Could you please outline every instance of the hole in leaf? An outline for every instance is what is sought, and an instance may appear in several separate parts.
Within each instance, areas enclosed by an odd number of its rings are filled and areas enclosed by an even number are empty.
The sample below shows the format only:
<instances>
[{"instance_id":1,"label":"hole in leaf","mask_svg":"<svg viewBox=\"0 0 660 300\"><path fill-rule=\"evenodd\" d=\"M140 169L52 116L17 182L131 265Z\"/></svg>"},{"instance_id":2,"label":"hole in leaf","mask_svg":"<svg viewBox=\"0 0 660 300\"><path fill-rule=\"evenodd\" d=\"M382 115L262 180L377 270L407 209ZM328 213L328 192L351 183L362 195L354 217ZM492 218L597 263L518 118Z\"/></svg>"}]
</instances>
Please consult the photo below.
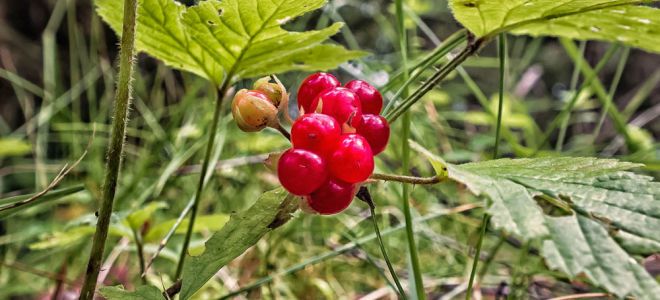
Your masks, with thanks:
<instances>
[{"instance_id":1,"label":"hole in leaf","mask_svg":"<svg viewBox=\"0 0 660 300\"><path fill-rule=\"evenodd\" d=\"M573 213L568 203L562 199L558 199L544 194L534 196L534 199L542 210L544 214L555 217L568 216L572 215Z\"/></svg>"},{"instance_id":2,"label":"hole in leaf","mask_svg":"<svg viewBox=\"0 0 660 300\"><path fill-rule=\"evenodd\" d=\"M214 25L216 24L212 21L211 20L207 21L209 25Z\"/></svg>"}]
</instances>

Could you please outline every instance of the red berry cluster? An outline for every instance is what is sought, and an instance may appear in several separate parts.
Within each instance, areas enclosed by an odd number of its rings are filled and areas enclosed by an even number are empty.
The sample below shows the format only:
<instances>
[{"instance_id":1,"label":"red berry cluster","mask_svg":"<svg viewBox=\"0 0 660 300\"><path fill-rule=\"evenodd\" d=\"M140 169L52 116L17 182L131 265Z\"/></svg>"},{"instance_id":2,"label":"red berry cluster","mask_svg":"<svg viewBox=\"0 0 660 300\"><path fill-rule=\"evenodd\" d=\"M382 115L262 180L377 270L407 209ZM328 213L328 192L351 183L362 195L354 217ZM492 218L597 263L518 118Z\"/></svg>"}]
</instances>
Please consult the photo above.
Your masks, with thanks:
<instances>
[{"instance_id":1,"label":"red berry cluster","mask_svg":"<svg viewBox=\"0 0 660 300\"><path fill-rule=\"evenodd\" d=\"M349 206L356 192L356 184L367 180L374 170L374 157L385 149L389 138L390 130L387 121L379 115L383 104L382 96L376 88L361 80L354 80L341 87L339 81L331 74L320 72L311 75L304 80L298 91L298 106L302 114L294 123L291 130L291 140L294 148L284 152L278 162L277 171L280 182L286 190L295 195L304 196L309 207L320 214L332 214L340 212Z\"/></svg>"}]
</instances>

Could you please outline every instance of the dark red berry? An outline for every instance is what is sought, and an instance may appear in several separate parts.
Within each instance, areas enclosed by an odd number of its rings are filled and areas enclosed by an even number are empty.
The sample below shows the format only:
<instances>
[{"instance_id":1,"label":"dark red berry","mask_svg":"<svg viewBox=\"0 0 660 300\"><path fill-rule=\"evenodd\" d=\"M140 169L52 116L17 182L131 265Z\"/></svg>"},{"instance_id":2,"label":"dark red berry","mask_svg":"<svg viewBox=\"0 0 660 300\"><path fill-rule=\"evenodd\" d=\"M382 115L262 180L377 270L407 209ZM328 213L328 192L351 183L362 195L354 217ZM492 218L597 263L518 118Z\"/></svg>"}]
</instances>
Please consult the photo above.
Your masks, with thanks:
<instances>
[{"instance_id":1,"label":"dark red berry","mask_svg":"<svg viewBox=\"0 0 660 300\"><path fill-rule=\"evenodd\" d=\"M277 172L279 180L283 187L292 194L301 196L308 195L321 186L326 180L328 175L324 161L320 156L312 152L302 149L290 149L283 153L279 160Z\"/></svg>"},{"instance_id":2,"label":"dark red berry","mask_svg":"<svg viewBox=\"0 0 660 300\"><path fill-rule=\"evenodd\" d=\"M294 123L291 130L291 140L294 148L305 149L313 152L323 157L325 157L333 150L341 135L341 128L338 122L333 118L324 114L313 113L306 114L298 118Z\"/></svg>"},{"instance_id":3,"label":"dark red berry","mask_svg":"<svg viewBox=\"0 0 660 300\"><path fill-rule=\"evenodd\" d=\"M328 163L330 174L336 178L349 183L357 183L366 180L372 173L374 169L374 161L372 151L366 139L357 134L344 134L340 139L334 152L329 156Z\"/></svg>"},{"instance_id":4,"label":"dark red berry","mask_svg":"<svg viewBox=\"0 0 660 300\"><path fill-rule=\"evenodd\" d=\"M346 123L351 120L350 125L355 128L359 125L362 113L359 97L355 93L348 89L340 87L331 90L327 90L319 94L312 105L313 109L320 105L321 107L321 112L335 118L340 125Z\"/></svg>"},{"instance_id":5,"label":"dark red berry","mask_svg":"<svg viewBox=\"0 0 660 300\"><path fill-rule=\"evenodd\" d=\"M322 72L318 72L307 77L300 85L297 96L298 108L304 109L305 113L309 113L314 112L312 106L314 100L318 94L326 90L341 86L339 80L331 74Z\"/></svg>"},{"instance_id":6,"label":"dark red berry","mask_svg":"<svg viewBox=\"0 0 660 300\"><path fill-rule=\"evenodd\" d=\"M386 148L390 134L390 128L386 119L380 115L368 114L363 114L361 122L357 129L357 133L365 138L369 144L374 155L381 153Z\"/></svg>"},{"instance_id":7,"label":"dark red berry","mask_svg":"<svg viewBox=\"0 0 660 300\"><path fill-rule=\"evenodd\" d=\"M350 205L354 196L355 184L348 183L335 179L329 179L310 195L306 197L307 203L312 209L320 214L328 215L338 213L342 211Z\"/></svg>"},{"instance_id":8,"label":"dark red berry","mask_svg":"<svg viewBox=\"0 0 660 300\"><path fill-rule=\"evenodd\" d=\"M382 96L378 90L368 83L364 81L360 80L354 80L347 83L345 87L355 92L359 96L361 103L362 113L367 114L372 114L376 115L380 114L383 105L383 101Z\"/></svg>"}]
</instances>

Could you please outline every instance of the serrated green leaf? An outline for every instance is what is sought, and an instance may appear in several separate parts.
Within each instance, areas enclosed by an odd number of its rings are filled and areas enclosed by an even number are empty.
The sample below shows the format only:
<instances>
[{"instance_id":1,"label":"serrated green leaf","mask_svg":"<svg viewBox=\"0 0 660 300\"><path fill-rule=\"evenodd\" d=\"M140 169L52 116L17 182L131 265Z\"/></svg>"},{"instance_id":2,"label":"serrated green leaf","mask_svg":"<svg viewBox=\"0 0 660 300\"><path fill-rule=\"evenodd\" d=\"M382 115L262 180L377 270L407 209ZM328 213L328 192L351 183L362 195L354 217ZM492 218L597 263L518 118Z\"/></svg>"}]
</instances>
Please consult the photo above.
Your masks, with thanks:
<instances>
[{"instance_id":1,"label":"serrated green leaf","mask_svg":"<svg viewBox=\"0 0 660 300\"><path fill-rule=\"evenodd\" d=\"M232 83L244 78L296 70L309 71L333 69L339 64L366 55L366 52L345 50L342 46L321 43L338 31L342 24L336 23L320 31L292 32L284 30L281 26L294 18L321 7L327 0L282 0L264 1L214 0L202 1L196 6L188 8L173 0L140 0L139 5L136 38L136 48L161 60L170 66L191 72L208 79L220 86L226 75ZM119 34L121 30L123 1L96 0L99 15Z\"/></svg>"},{"instance_id":2,"label":"serrated green leaf","mask_svg":"<svg viewBox=\"0 0 660 300\"><path fill-rule=\"evenodd\" d=\"M193 232L198 233L206 230L215 231L220 230L229 219L229 215L219 214L213 214L215 215L198 216L195 221ZM174 225L177 219L172 219L156 225L150 228L150 229L144 238L145 242L154 242L163 237ZM186 232L189 220L190 219L183 219L175 232L177 234L182 234Z\"/></svg>"},{"instance_id":3,"label":"serrated green leaf","mask_svg":"<svg viewBox=\"0 0 660 300\"><path fill-rule=\"evenodd\" d=\"M99 288L99 293L105 298L109 300L160 300L164 299L161 291L157 287L147 285L138 287L135 292L125 291L122 286L107 286Z\"/></svg>"},{"instance_id":4,"label":"serrated green leaf","mask_svg":"<svg viewBox=\"0 0 660 300\"><path fill-rule=\"evenodd\" d=\"M198 290L221 268L253 245L267 233L287 221L298 208L298 203L296 199L281 188L279 188L263 194L249 209L231 216L228 222L206 242L206 249L200 256L190 257L184 267L182 288L180 294L180 299L188 299Z\"/></svg>"},{"instance_id":5,"label":"serrated green leaf","mask_svg":"<svg viewBox=\"0 0 660 300\"><path fill-rule=\"evenodd\" d=\"M651 7L633 5L649 1L627 0L560 0L556 1L544 0L501 0L497 1L473 0L453 0L450 4L455 18L478 37L488 36L492 37L502 32L509 32L514 34L538 36L542 35L559 36L582 40L592 39L619 42L650 51L660 52L660 44L656 42L660 37L660 10Z\"/></svg>"},{"instance_id":6,"label":"serrated green leaf","mask_svg":"<svg viewBox=\"0 0 660 300\"><path fill-rule=\"evenodd\" d=\"M649 273L622 249L608 234L607 230L597 222L584 216L578 215L556 218L546 217L546 223L551 233L551 239L546 240L543 245L543 255L546 259L548 266L553 269L558 269L574 278L583 273L595 283L620 297L631 295L639 299L655 299L660 293L660 285L651 277Z\"/></svg>"},{"instance_id":7,"label":"serrated green leaf","mask_svg":"<svg viewBox=\"0 0 660 300\"><path fill-rule=\"evenodd\" d=\"M660 250L660 188L660 182L653 182L651 177L623 171L642 165L615 160L578 157L552 157L525 159L502 159L458 165L449 164L412 141L412 148L417 149L429 159L438 174L445 173L448 178L463 184L474 194L487 197L490 201L487 210L492 216L492 224L496 227L521 236L525 239L539 238L552 240L560 247L545 246L544 253L553 268L558 268L573 276L583 273L596 284L620 296L631 295L644 299L644 295L658 295L659 285L630 257L629 253L642 254L654 253ZM569 210L570 216L554 218L545 215L534 199L543 195L539 201L556 201L553 205ZM594 262L579 261L586 250ZM567 249L577 242L588 245L579 249ZM612 254L618 259L610 265L608 260ZM575 220L573 226L564 220ZM626 280L620 280L618 276L625 276ZM599 219L602 225L591 219Z\"/></svg>"}]
</instances>

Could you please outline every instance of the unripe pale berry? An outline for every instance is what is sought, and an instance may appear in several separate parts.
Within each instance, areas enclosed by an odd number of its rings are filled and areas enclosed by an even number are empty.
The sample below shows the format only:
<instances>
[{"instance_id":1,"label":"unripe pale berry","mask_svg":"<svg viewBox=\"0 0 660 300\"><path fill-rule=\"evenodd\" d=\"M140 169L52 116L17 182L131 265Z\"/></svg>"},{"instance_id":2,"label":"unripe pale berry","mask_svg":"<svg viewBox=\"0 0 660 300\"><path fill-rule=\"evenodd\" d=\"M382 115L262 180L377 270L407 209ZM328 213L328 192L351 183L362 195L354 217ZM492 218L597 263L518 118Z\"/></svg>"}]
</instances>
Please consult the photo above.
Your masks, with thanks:
<instances>
[{"instance_id":1,"label":"unripe pale berry","mask_svg":"<svg viewBox=\"0 0 660 300\"><path fill-rule=\"evenodd\" d=\"M291 129L291 140L294 148L305 149L313 152L325 158L333 150L341 135L341 128L338 122L333 118L324 114L312 113L303 115L296 120Z\"/></svg>"},{"instance_id":2,"label":"unripe pale berry","mask_svg":"<svg viewBox=\"0 0 660 300\"><path fill-rule=\"evenodd\" d=\"M270 101L266 95L259 91L242 89L238 91L234 97L232 104L232 114L236 123L241 130L248 132L260 131L267 126L274 126L278 124L277 116L278 110Z\"/></svg>"},{"instance_id":3,"label":"unripe pale berry","mask_svg":"<svg viewBox=\"0 0 660 300\"><path fill-rule=\"evenodd\" d=\"M308 196L305 197L308 205L312 210L320 214L328 215L338 213L342 211L348 207L352 201L354 196L355 185L350 183L343 182L336 179L329 179L323 183L320 187Z\"/></svg>"},{"instance_id":4,"label":"unripe pale berry","mask_svg":"<svg viewBox=\"0 0 660 300\"><path fill-rule=\"evenodd\" d=\"M363 114L360 124L357 128L357 133L365 138L369 144L374 155L381 153L386 148L390 135L390 128L386 119L379 115L367 114Z\"/></svg>"},{"instance_id":5,"label":"unripe pale berry","mask_svg":"<svg viewBox=\"0 0 660 300\"><path fill-rule=\"evenodd\" d=\"M314 112L312 105L314 100L318 94L326 90L341 86L339 80L331 74L323 72L318 72L307 77L301 84L298 91L297 98L298 108L302 110L306 113Z\"/></svg>"},{"instance_id":6,"label":"unripe pale berry","mask_svg":"<svg viewBox=\"0 0 660 300\"><path fill-rule=\"evenodd\" d=\"M347 83L345 87L351 90L357 94L361 102L362 114L372 114L376 115L380 114L383 105L383 101L382 96L378 90L368 83L364 81L360 80L354 80Z\"/></svg>"},{"instance_id":7,"label":"unripe pale berry","mask_svg":"<svg viewBox=\"0 0 660 300\"><path fill-rule=\"evenodd\" d=\"M301 149L290 149L283 153L278 162L277 172L279 180L283 187L292 194L300 196L308 195L320 187L327 179L328 175L324 161L319 155L309 151Z\"/></svg>"},{"instance_id":8,"label":"unripe pale berry","mask_svg":"<svg viewBox=\"0 0 660 300\"><path fill-rule=\"evenodd\" d=\"M346 124L350 121L349 125L355 128L359 125L362 113L359 97L355 93L348 89L339 87L319 93L311 108L315 110L319 105L321 108L321 112L335 118L340 125Z\"/></svg>"},{"instance_id":9,"label":"unripe pale berry","mask_svg":"<svg viewBox=\"0 0 660 300\"><path fill-rule=\"evenodd\" d=\"M270 101L275 107L279 107L283 97L283 93L282 89L278 84L269 82L270 77L263 77L255 82L253 86L254 90L262 92Z\"/></svg>"},{"instance_id":10,"label":"unripe pale berry","mask_svg":"<svg viewBox=\"0 0 660 300\"><path fill-rule=\"evenodd\" d=\"M356 183L361 182L369 178L374 169L374 161L372 151L366 139L357 134L346 134L341 136L338 144L333 153L329 156L328 163L330 174L334 177L349 183Z\"/></svg>"}]
</instances>

